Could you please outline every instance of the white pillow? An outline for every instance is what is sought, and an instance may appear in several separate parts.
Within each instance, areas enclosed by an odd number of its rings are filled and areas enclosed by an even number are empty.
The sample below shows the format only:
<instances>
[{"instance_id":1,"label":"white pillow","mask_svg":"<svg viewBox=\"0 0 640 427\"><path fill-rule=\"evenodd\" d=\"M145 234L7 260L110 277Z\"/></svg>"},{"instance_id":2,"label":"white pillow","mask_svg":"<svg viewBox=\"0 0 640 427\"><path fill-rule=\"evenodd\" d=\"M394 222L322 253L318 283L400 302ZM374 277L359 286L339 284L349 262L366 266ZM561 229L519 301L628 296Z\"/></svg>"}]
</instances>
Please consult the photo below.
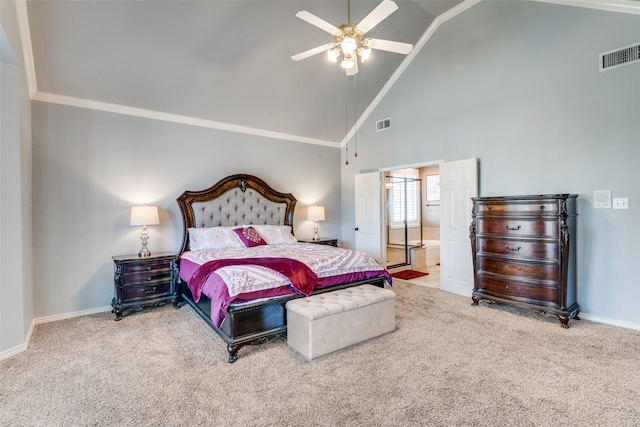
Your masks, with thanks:
<instances>
[{"instance_id":1,"label":"white pillow","mask_svg":"<svg viewBox=\"0 0 640 427\"><path fill-rule=\"evenodd\" d=\"M189 238L189 250L208 250L215 249L238 248L244 247L233 231L235 227L212 227L208 228L188 228Z\"/></svg>"},{"instance_id":2,"label":"white pillow","mask_svg":"<svg viewBox=\"0 0 640 427\"><path fill-rule=\"evenodd\" d=\"M293 235L291 230L291 226L279 225L253 225L253 226L267 243L267 244L271 245L276 244L285 244L296 243L297 239Z\"/></svg>"}]
</instances>

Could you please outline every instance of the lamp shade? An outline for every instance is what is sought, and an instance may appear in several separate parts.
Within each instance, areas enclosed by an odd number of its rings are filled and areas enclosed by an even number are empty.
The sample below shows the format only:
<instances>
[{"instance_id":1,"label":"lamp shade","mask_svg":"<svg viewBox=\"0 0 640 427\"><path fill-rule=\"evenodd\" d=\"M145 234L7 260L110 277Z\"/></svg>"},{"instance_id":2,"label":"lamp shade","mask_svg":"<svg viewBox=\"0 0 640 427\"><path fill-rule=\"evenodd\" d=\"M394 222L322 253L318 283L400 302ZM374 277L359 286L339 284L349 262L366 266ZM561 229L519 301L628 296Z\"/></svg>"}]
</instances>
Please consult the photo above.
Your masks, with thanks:
<instances>
[{"instance_id":1,"label":"lamp shade","mask_svg":"<svg viewBox=\"0 0 640 427\"><path fill-rule=\"evenodd\" d=\"M320 206L309 206L308 209L307 219L313 221L323 221L325 220L325 216L324 207Z\"/></svg>"},{"instance_id":2,"label":"lamp shade","mask_svg":"<svg viewBox=\"0 0 640 427\"><path fill-rule=\"evenodd\" d=\"M133 206L131 209L130 226L138 226L155 225L159 224L159 219L158 210L156 206L150 206L145 205L141 206Z\"/></svg>"}]
</instances>

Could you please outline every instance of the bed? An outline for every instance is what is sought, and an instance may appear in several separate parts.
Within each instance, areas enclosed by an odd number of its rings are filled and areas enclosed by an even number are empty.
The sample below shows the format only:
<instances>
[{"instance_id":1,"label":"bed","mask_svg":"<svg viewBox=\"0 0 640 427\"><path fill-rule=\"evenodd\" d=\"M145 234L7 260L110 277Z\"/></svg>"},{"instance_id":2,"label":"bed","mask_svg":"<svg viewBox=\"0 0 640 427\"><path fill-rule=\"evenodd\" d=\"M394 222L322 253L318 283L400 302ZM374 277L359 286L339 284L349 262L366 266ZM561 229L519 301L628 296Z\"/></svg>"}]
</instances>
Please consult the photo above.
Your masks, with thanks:
<instances>
[{"instance_id":1,"label":"bed","mask_svg":"<svg viewBox=\"0 0 640 427\"><path fill-rule=\"evenodd\" d=\"M205 190L184 192L177 200L183 219L183 238L179 256L180 296L214 329L227 345L228 362L233 363L237 358L239 349L245 345L259 343L277 336L286 336L286 302L292 299L364 284L371 284L381 287L392 282L389 273L371 257L361 252L310 243L299 243L294 236L292 226L296 199L292 194L278 192L261 179L248 174L237 174L225 178Z\"/></svg>"}]
</instances>

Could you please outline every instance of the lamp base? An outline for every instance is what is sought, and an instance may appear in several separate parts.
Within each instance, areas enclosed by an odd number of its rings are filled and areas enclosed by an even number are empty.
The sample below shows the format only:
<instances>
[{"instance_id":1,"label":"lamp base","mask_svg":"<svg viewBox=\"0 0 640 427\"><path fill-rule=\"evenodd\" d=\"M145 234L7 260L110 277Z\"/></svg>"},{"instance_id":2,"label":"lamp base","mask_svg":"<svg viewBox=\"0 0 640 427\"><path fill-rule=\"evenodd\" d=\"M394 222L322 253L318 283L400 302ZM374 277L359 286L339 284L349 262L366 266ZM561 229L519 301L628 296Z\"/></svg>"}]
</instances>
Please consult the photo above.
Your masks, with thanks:
<instances>
[{"instance_id":1,"label":"lamp base","mask_svg":"<svg viewBox=\"0 0 640 427\"><path fill-rule=\"evenodd\" d=\"M317 221L314 221L314 223L313 227L314 233L313 240L315 241L319 240L319 234L318 236L319 226Z\"/></svg>"},{"instance_id":2,"label":"lamp base","mask_svg":"<svg viewBox=\"0 0 640 427\"><path fill-rule=\"evenodd\" d=\"M145 247L144 247L139 251L138 256L139 257L150 257L151 255L150 251Z\"/></svg>"},{"instance_id":3,"label":"lamp base","mask_svg":"<svg viewBox=\"0 0 640 427\"><path fill-rule=\"evenodd\" d=\"M143 226L141 232L141 238L140 236L142 246L138 254L138 257L147 257L151 256L151 254L147 247L149 236L148 231L146 226Z\"/></svg>"}]
</instances>

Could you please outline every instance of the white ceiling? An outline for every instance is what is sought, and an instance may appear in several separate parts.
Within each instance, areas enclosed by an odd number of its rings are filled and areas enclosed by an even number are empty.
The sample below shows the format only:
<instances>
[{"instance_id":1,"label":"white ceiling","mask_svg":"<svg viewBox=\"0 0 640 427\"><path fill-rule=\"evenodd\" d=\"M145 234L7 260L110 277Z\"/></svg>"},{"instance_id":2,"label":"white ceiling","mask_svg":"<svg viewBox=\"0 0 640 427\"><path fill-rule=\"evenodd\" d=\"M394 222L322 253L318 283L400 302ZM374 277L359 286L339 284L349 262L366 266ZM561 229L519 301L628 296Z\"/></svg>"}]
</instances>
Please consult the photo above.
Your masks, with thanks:
<instances>
[{"instance_id":1,"label":"white ceiling","mask_svg":"<svg viewBox=\"0 0 640 427\"><path fill-rule=\"evenodd\" d=\"M352 77L349 82L339 64L332 64L323 53L296 63L290 59L292 55L332 41L331 35L295 17L297 11L306 10L337 26L347 21L347 1L268 1L113 1L27 0L27 7L37 88L42 100L48 95L71 97L75 102L92 101L166 113L290 135L299 140L310 139L339 144L353 123L353 114L360 116L404 59L404 55L375 50L369 61L359 67L354 90ZM461 2L457 0L429 1L397 1L399 9L367 34L370 36L415 44L436 17ZM352 21L357 22L377 6L380 1L353 0L351 6ZM353 106L354 91L358 103Z\"/></svg>"},{"instance_id":2,"label":"white ceiling","mask_svg":"<svg viewBox=\"0 0 640 427\"><path fill-rule=\"evenodd\" d=\"M347 0L237 0L227 1L147 0L27 0L26 4L31 45L25 48L33 54L33 67L29 76L32 96L36 99L192 124L299 141L339 146L354 123L354 116L360 116L410 56L374 50L371 60L360 66L356 79L346 77L339 64L330 63L324 53L298 62L289 59L292 55L332 41L331 35L295 17L298 11L305 10L337 26L347 21ZM481 0L396 0L399 9L369 32L367 36L416 44L436 19L455 7L461 11ZM584 7L593 7L640 14L640 5L633 0L535 0ZM352 0L351 21L358 22L379 4L381 0Z\"/></svg>"}]
</instances>

